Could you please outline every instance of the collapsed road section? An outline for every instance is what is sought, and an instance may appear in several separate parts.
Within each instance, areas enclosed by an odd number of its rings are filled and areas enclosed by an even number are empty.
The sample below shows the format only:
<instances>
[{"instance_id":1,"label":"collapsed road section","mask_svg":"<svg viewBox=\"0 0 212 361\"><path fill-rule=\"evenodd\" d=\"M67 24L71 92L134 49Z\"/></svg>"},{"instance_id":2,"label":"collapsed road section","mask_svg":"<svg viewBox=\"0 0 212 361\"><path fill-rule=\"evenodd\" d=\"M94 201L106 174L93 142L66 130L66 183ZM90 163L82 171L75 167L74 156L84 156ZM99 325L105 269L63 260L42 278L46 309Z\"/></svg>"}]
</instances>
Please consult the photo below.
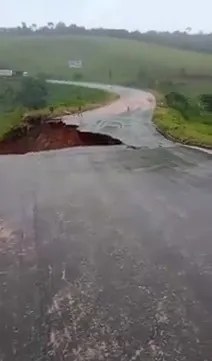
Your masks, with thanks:
<instances>
[{"instance_id":1,"label":"collapsed road section","mask_svg":"<svg viewBox=\"0 0 212 361\"><path fill-rule=\"evenodd\" d=\"M0 358L3 361L14 361L45 360L52 361L137 360L191 361L211 360L212 350L212 286L212 221L212 159L210 155L185 148L162 138L151 125L151 108L148 112L144 93L127 88L120 90L120 102L100 110L83 114L83 131L107 132L127 145L142 146L137 151L124 147L89 147L77 149L29 154L25 156L0 156ZM75 117L66 117L67 126L80 119ZM127 103L133 111L123 114Z\"/></svg>"},{"instance_id":2,"label":"collapsed road section","mask_svg":"<svg viewBox=\"0 0 212 361\"><path fill-rule=\"evenodd\" d=\"M33 124L25 123L14 129L10 130L0 143L0 154L24 154L30 152L35 152L72 147L83 146L91 146L114 145L122 144L120 140L113 138L109 135L99 134L88 132L81 132L78 130L76 125L65 125L62 121L54 122L48 121L50 122L43 122L39 124Z\"/></svg>"}]
</instances>

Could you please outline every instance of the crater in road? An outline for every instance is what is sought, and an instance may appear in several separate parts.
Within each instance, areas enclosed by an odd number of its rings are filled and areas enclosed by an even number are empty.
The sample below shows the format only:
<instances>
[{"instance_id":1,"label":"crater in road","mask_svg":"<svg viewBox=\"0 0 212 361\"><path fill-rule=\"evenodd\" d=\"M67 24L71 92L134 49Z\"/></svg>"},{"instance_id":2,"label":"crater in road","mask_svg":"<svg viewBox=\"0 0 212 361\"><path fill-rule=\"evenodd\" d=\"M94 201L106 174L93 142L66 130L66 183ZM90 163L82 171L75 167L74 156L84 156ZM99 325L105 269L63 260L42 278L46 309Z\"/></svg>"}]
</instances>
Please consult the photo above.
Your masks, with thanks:
<instances>
[{"instance_id":1,"label":"crater in road","mask_svg":"<svg viewBox=\"0 0 212 361\"><path fill-rule=\"evenodd\" d=\"M66 125L61 121L56 123L51 122L34 125L24 124L17 128L10 131L0 143L0 154L24 154L30 152L36 152L48 150L57 149L80 146L117 145L122 143L121 141L108 135L88 132L81 132L78 130L76 125Z\"/></svg>"}]
</instances>

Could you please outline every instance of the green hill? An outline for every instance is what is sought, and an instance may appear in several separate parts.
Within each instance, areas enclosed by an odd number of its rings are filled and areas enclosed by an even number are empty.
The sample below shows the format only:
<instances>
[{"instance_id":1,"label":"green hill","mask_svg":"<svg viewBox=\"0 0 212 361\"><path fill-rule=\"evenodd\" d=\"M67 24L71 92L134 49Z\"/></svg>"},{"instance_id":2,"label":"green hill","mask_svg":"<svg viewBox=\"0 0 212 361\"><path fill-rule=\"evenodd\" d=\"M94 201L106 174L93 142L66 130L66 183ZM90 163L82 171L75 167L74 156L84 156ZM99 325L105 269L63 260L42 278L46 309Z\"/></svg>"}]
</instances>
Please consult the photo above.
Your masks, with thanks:
<instances>
[{"instance_id":1,"label":"green hill","mask_svg":"<svg viewBox=\"0 0 212 361\"><path fill-rule=\"evenodd\" d=\"M105 37L72 35L58 36L0 36L0 68L5 67L27 71L32 74L41 73L46 73L51 77L68 79L72 79L75 73L81 72L83 76L83 80L88 81L96 81L145 86L156 86L161 83L164 86L169 87L173 83L180 87L185 88L186 83L191 84L191 91L198 86L203 90L208 89L212 91L212 55L191 52L158 45L144 43L132 40L128 40ZM77 60L80 59L83 61L83 68L79 70L75 69L69 69L68 64L68 60Z\"/></svg>"}]
</instances>

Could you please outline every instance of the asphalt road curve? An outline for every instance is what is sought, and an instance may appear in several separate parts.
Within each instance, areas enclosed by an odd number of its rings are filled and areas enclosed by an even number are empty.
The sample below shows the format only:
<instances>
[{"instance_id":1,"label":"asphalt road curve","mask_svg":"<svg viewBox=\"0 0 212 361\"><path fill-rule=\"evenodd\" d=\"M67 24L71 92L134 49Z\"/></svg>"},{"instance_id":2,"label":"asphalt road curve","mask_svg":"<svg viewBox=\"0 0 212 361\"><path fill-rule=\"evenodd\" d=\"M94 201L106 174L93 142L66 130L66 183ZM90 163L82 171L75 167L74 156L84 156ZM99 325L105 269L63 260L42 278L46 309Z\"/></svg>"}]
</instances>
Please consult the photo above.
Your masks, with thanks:
<instances>
[{"instance_id":1,"label":"asphalt road curve","mask_svg":"<svg viewBox=\"0 0 212 361\"><path fill-rule=\"evenodd\" d=\"M105 132L117 132L129 146L77 148L17 156L0 156L0 361L102 361L212 361L212 156L168 142L155 132L151 124L152 105L147 106L148 95L139 91L118 88L124 105L109 106L109 111L97 111L83 115L82 128L91 127L97 129L100 122L105 122L101 128ZM111 122L121 123L119 127L111 126ZM129 102L132 109L129 113L126 108ZM121 126L126 121L129 126ZM71 117L65 120L72 123Z\"/></svg>"}]
</instances>

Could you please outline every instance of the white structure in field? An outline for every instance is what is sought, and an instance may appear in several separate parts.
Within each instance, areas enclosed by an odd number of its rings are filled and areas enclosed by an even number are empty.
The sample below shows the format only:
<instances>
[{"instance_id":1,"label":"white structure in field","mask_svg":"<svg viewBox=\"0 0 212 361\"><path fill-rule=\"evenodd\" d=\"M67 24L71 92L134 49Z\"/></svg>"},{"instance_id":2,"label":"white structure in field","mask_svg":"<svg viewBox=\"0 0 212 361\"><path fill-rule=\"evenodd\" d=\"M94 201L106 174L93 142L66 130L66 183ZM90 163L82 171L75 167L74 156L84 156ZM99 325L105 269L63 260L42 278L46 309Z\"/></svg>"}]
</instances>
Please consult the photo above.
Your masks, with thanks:
<instances>
[{"instance_id":1,"label":"white structure in field","mask_svg":"<svg viewBox=\"0 0 212 361\"><path fill-rule=\"evenodd\" d=\"M82 68L82 60L71 60L68 62L69 68L75 68L79 69Z\"/></svg>"},{"instance_id":2,"label":"white structure in field","mask_svg":"<svg viewBox=\"0 0 212 361\"><path fill-rule=\"evenodd\" d=\"M11 77L13 75L13 71L8 69L0 69L0 77Z\"/></svg>"},{"instance_id":3,"label":"white structure in field","mask_svg":"<svg viewBox=\"0 0 212 361\"><path fill-rule=\"evenodd\" d=\"M5 77L20 76L28 76L28 72L18 71L11 70L7 69L0 69L0 77Z\"/></svg>"}]
</instances>

